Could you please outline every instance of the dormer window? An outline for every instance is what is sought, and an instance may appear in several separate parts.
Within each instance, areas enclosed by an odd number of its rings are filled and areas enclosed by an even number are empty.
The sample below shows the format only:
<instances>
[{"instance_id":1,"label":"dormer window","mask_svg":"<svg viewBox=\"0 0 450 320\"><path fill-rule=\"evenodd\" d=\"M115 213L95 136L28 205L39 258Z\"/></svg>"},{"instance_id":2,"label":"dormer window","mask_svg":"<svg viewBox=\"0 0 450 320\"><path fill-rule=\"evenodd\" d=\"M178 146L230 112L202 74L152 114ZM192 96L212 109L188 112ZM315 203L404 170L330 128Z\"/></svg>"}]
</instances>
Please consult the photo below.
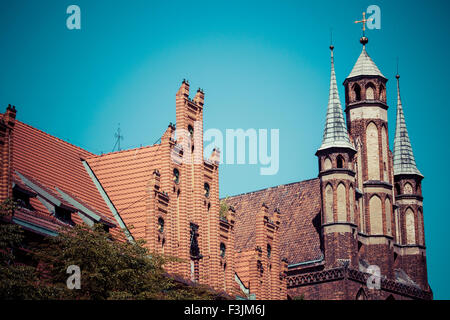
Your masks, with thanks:
<instances>
[{"instance_id":1,"label":"dormer window","mask_svg":"<svg viewBox=\"0 0 450 320\"><path fill-rule=\"evenodd\" d=\"M14 188L13 191L13 198L17 205L17 206L28 209L32 210L32 207L30 203L30 193L27 192L22 190L23 189Z\"/></svg>"},{"instance_id":2,"label":"dormer window","mask_svg":"<svg viewBox=\"0 0 450 320\"><path fill-rule=\"evenodd\" d=\"M60 220L67 223L73 223L73 222L71 218L71 211L68 210L57 206L55 206L55 217Z\"/></svg>"}]
</instances>

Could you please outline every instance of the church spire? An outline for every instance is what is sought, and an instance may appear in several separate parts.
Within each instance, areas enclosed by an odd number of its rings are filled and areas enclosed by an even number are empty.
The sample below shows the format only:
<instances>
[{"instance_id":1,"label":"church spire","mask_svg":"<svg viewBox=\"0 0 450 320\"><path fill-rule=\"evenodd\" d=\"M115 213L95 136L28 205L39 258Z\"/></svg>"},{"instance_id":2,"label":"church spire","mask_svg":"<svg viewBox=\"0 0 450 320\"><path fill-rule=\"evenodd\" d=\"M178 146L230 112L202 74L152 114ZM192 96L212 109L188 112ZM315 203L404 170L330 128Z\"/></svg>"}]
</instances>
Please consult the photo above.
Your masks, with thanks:
<instances>
[{"instance_id":1,"label":"church spire","mask_svg":"<svg viewBox=\"0 0 450 320\"><path fill-rule=\"evenodd\" d=\"M399 79L400 77L397 73L396 77L397 81L397 90L398 96L397 109L396 132L395 130L394 148L393 152L394 156L394 175L409 174L414 174L423 177L423 176L417 168L414 156L411 145L410 139L407 131L406 124L401 101L399 83Z\"/></svg>"},{"instance_id":2,"label":"church spire","mask_svg":"<svg viewBox=\"0 0 450 320\"><path fill-rule=\"evenodd\" d=\"M338 92L334 67L333 45L330 46L331 54L331 77L330 82L329 97L325 127L322 144L318 150L318 151L334 147L348 148L355 150L351 144L348 135Z\"/></svg>"}]
</instances>

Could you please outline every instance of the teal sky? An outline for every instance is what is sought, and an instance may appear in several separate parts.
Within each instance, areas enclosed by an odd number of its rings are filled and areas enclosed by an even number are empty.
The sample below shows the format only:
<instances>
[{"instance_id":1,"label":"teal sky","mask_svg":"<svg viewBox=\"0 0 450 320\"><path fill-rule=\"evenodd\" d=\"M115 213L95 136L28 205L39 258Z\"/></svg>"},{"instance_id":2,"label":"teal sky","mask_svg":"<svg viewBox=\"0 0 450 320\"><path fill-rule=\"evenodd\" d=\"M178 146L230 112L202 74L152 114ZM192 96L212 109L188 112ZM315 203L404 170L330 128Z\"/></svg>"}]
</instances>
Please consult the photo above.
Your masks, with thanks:
<instances>
[{"instance_id":1,"label":"teal sky","mask_svg":"<svg viewBox=\"0 0 450 320\"><path fill-rule=\"evenodd\" d=\"M449 12L449 1L317 1L119 1L93 0L49 1L1 0L0 8L0 107L4 110L9 103L16 105L20 120L95 153L110 152L114 145L114 133L119 123L124 137L122 149L152 144L162 135L169 122L175 122L175 94L183 78L189 79L192 92L201 87L205 90L204 128L228 129L280 129L280 168L277 175L261 176L257 165L222 165L220 169L220 196L226 196L316 177L318 172L315 153L321 142L328 97L330 59L329 55L330 27L333 31L336 74L342 102L344 79L350 72L360 53L360 27L353 23L369 5L376 4L381 8L381 30L367 30L369 54L389 81L387 86L390 143L392 150L395 125L396 99L395 72L398 55L402 98L408 128L419 170L423 173L424 214L429 278L436 299L450 299L450 277L447 269L450 259L448 232L450 217L443 202L448 200L449 171L446 167L450 155L448 149L450 112L446 96L450 91L448 54L450 26L443 14ZM66 25L66 7L76 3L81 9L81 30L67 30Z\"/></svg>"}]
</instances>

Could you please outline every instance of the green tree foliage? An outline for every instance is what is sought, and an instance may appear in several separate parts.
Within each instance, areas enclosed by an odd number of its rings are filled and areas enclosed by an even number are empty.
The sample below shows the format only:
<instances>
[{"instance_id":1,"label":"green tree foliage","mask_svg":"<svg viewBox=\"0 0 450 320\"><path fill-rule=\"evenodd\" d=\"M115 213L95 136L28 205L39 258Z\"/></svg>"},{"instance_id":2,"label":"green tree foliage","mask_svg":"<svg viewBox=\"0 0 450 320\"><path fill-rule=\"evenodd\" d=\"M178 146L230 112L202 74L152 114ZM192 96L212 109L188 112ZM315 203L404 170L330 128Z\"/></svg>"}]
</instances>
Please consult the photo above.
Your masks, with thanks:
<instances>
[{"instance_id":1,"label":"green tree foliage","mask_svg":"<svg viewBox=\"0 0 450 320\"><path fill-rule=\"evenodd\" d=\"M15 248L19 248L24 240L23 232L20 227L12 224L0 224L0 299L94 299L98 300L115 299L223 299L224 295L218 293L205 286L189 284L185 281L176 281L165 273L163 266L168 260L159 255L150 253L141 242L112 241L109 233L104 231L101 225L96 225L92 228L84 224L62 230L57 237L51 237L38 244L26 244L33 253L34 264L26 266L18 264L13 253ZM72 275L67 273L67 268L72 265L77 265L81 271L81 289L68 289L66 281Z\"/></svg>"}]
</instances>

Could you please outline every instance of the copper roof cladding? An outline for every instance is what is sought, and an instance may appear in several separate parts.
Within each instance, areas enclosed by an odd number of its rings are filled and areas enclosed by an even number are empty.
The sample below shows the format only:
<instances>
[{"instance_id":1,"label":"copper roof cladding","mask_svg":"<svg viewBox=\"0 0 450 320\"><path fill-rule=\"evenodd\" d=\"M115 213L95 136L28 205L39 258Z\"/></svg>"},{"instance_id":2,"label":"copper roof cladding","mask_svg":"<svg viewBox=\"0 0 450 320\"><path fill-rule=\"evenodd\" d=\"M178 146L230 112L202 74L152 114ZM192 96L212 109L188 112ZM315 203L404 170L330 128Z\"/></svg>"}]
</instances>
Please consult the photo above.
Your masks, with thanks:
<instances>
[{"instance_id":1,"label":"copper roof cladding","mask_svg":"<svg viewBox=\"0 0 450 320\"><path fill-rule=\"evenodd\" d=\"M145 239L146 213L146 204L145 197L148 195L147 190L147 185L150 180L154 169L158 169L159 159L157 152L160 145L155 145L111 153L98 156L93 155L86 159L89 165L114 205L124 222L129 227L133 227L131 231L135 239Z\"/></svg>"},{"instance_id":2,"label":"copper roof cladding","mask_svg":"<svg viewBox=\"0 0 450 320\"><path fill-rule=\"evenodd\" d=\"M320 212L321 208L320 191L320 183L318 178L278 186L244 194L234 196L227 199L227 203L235 208L236 212L236 237L235 246L236 250L244 251L255 247L255 223L256 215L263 203L269 206L269 210L279 209L281 213L281 258L288 258L288 263L292 264L319 259L322 257L320 238Z\"/></svg>"},{"instance_id":3,"label":"copper roof cladding","mask_svg":"<svg viewBox=\"0 0 450 320\"><path fill-rule=\"evenodd\" d=\"M14 181L22 183L19 173L62 201L57 188L70 195L79 202L84 204L100 216L103 221L112 222L118 227L110 229L113 236L119 236L121 232L117 222L82 164L82 159L94 156L87 151L21 122L16 120L13 135L13 165ZM41 218L43 213L47 214L49 222L55 220L45 207L38 201L33 201L33 205ZM72 216L75 222L82 221L75 212Z\"/></svg>"}]
</instances>

